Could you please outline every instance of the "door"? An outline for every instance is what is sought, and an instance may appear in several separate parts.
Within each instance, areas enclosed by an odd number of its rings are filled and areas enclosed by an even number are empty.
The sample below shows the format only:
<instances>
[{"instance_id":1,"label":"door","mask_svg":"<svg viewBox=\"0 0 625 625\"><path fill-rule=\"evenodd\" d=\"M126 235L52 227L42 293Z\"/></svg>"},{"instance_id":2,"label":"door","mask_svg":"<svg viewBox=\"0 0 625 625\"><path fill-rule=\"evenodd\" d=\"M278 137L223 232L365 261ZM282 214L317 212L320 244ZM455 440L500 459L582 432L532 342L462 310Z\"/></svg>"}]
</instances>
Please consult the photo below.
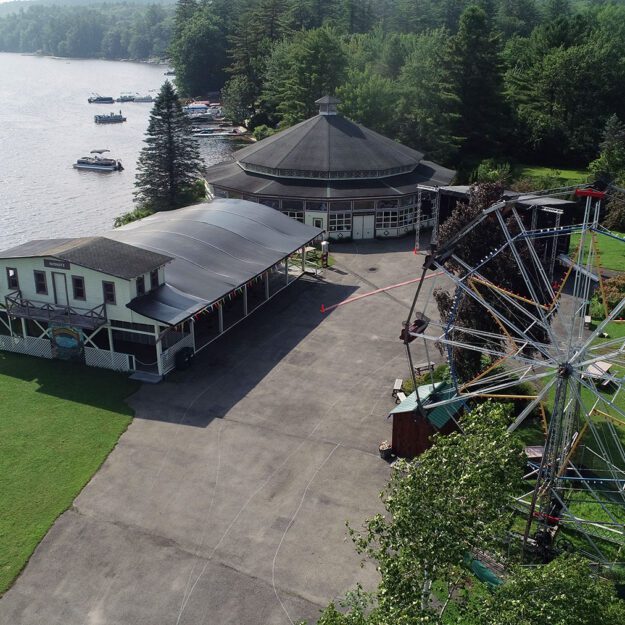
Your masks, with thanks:
<instances>
[{"instance_id":1,"label":"door","mask_svg":"<svg viewBox=\"0 0 625 625\"><path fill-rule=\"evenodd\" d=\"M64 273L52 272L53 281L54 295L56 305L65 307L68 306L68 300L67 285L66 276Z\"/></svg>"},{"instance_id":2,"label":"door","mask_svg":"<svg viewBox=\"0 0 625 625\"><path fill-rule=\"evenodd\" d=\"M363 228L365 217L361 216L354 215L352 222L352 235L353 239L363 239Z\"/></svg>"},{"instance_id":3,"label":"door","mask_svg":"<svg viewBox=\"0 0 625 625\"><path fill-rule=\"evenodd\" d=\"M362 239L371 239L375 238L375 215L367 215L363 217L363 230Z\"/></svg>"}]
</instances>

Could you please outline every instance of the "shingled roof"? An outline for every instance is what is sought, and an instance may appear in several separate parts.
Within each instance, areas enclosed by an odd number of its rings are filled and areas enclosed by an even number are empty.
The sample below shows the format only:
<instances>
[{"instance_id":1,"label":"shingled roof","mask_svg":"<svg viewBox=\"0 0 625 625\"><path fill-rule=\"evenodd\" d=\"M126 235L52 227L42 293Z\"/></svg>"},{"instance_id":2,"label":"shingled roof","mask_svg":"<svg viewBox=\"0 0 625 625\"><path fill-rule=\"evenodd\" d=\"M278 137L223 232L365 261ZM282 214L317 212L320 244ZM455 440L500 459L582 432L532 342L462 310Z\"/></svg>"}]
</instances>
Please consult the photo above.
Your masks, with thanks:
<instances>
[{"instance_id":1,"label":"shingled roof","mask_svg":"<svg viewBox=\"0 0 625 625\"><path fill-rule=\"evenodd\" d=\"M235 158L240 167L247 171L287 178L322 178L332 180L375 178L392 176L414 170L422 159L423 153L405 146L337 114L319 114L294 126L235 152Z\"/></svg>"},{"instance_id":2,"label":"shingled roof","mask_svg":"<svg viewBox=\"0 0 625 625\"><path fill-rule=\"evenodd\" d=\"M85 237L57 239L34 240L1 252L0 259L43 257L64 260L74 264L120 278L127 279L132 279L149 272L171 261L172 257L103 237Z\"/></svg>"}]
</instances>

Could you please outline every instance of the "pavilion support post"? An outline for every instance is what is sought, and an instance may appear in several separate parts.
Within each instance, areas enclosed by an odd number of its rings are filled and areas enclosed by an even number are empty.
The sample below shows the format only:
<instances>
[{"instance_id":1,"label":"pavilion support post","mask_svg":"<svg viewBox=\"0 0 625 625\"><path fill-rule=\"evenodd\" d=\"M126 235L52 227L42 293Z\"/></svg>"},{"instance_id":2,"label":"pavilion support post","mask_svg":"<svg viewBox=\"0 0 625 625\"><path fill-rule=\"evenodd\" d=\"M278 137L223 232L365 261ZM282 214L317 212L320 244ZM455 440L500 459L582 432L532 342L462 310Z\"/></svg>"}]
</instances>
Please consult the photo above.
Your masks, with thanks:
<instances>
[{"instance_id":1,"label":"pavilion support post","mask_svg":"<svg viewBox=\"0 0 625 625\"><path fill-rule=\"evenodd\" d=\"M162 345L159 339L159 326L155 324L154 329L155 342L157 362L158 374L162 376L163 375L162 354Z\"/></svg>"},{"instance_id":2,"label":"pavilion support post","mask_svg":"<svg viewBox=\"0 0 625 625\"><path fill-rule=\"evenodd\" d=\"M244 316L248 316L248 300L247 285L243 285L243 306Z\"/></svg>"},{"instance_id":3,"label":"pavilion support post","mask_svg":"<svg viewBox=\"0 0 625 625\"><path fill-rule=\"evenodd\" d=\"M306 246L303 246L302 249L301 258L302 256L302 273L304 273L306 268Z\"/></svg>"},{"instance_id":4,"label":"pavilion support post","mask_svg":"<svg viewBox=\"0 0 625 625\"><path fill-rule=\"evenodd\" d=\"M265 284L265 300L268 300L270 296L269 283L269 273L268 270L265 274L264 280Z\"/></svg>"},{"instance_id":5,"label":"pavilion support post","mask_svg":"<svg viewBox=\"0 0 625 625\"><path fill-rule=\"evenodd\" d=\"M192 317L189 321L189 331L191 335L192 339L192 343L193 353L195 354L196 350L195 329L195 321Z\"/></svg>"},{"instance_id":6,"label":"pavilion support post","mask_svg":"<svg viewBox=\"0 0 625 625\"><path fill-rule=\"evenodd\" d=\"M218 316L219 332L220 334L224 332L223 308L221 305L218 309Z\"/></svg>"},{"instance_id":7,"label":"pavilion support post","mask_svg":"<svg viewBox=\"0 0 625 625\"><path fill-rule=\"evenodd\" d=\"M285 259L285 282L288 286L288 270L289 264L288 266L289 259L288 255Z\"/></svg>"},{"instance_id":8,"label":"pavilion support post","mask_svg":"<svg viewBox=\"0 0 625 625\"><path fill-rule=\"evenodd\" d=\"M22 335L25 339L27 336L27 332L26 321L24 317L21 317L21 323Z\"/></svg>"}]
</instances>

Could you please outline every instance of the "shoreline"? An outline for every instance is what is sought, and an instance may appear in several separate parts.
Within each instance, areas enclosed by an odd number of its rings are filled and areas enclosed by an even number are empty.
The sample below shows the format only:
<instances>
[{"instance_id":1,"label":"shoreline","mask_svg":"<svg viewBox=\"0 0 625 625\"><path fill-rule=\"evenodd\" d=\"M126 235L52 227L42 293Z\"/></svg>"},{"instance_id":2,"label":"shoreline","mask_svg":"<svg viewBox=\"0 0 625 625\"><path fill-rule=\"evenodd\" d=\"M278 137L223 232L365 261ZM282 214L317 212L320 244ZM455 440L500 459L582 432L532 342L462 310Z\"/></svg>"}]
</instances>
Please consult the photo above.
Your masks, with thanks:
<instances>
[{"instance_id":1,"label":"shoreline","mask_svg":"<svg viewBox=\"0 0 625 625\"><path fill-rule=\"evenodd\" d=\"M165 60L147 59L126 59L122 58L116 59L100 57L69 57L59 56L37 52L22 52L0 51L0 54L17 54L21 56L47 58L58 60L75 61L89 61L93 60L115 62L133 63L157 66L167 67L171 68L171 63Z\"/></svg>"}]
</instances>

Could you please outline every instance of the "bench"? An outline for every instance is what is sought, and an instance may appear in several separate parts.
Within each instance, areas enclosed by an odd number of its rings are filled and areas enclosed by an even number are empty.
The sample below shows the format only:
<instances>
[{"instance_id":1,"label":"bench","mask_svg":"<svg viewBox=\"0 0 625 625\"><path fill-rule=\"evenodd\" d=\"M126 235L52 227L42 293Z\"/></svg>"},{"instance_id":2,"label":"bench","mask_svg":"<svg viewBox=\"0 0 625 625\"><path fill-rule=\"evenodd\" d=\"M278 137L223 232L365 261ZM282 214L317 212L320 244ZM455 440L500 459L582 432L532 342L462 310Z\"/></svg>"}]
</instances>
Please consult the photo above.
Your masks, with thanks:
<instances>
[{"instance_id":1,"label":"bench","mask_svg":"<svg viewBox=\"0 0 625 625\"><path fill-rule=\"evenodd\" d=\"M396 404L399 404L406 400L406 396L403 392L399 391L396 395Z\"/></svg>"},{"instance_id":2,"label":"bench","mask_svg":"<svg viewBox=\"0 0 625 625\"><path fill-rule=\"evenodd\" d=\"M421 363L414 366L415 373L418 375L422 375L422 371L433 371L435 367L435 363L431 362L424 362L426 363Z\"/></svg>"},{"instance_id":3,"label":"bench","mask_svg":"<svg viewBox=\"0 0 625 625\"><path fill-rule=\"evenodd\" d=\"M398 392L401 391L403 383L403 379L399 378L395 380L393 387L392 393L392 397L396 397Z\"/></svg>"}]
</instances>

